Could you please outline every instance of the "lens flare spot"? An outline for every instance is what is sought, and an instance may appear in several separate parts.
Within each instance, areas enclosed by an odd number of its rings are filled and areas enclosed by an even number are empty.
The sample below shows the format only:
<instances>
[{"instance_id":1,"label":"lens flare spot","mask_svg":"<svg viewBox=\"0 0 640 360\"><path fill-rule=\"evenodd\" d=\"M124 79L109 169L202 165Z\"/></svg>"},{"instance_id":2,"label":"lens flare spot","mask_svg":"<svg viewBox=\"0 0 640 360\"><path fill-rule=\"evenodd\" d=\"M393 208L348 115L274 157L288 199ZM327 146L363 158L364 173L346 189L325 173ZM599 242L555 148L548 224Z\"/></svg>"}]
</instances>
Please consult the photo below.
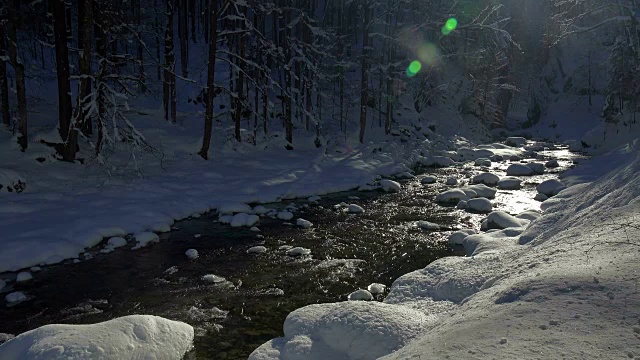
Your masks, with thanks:
<instances>
[{"instance_id":1,"label":"lens flare spot","mask_svg":"<svg viewBox=\"0 0 640 360\"><path fill-rule=\"evenodd\" d=\"M428 65L432 65L436 63L438 58L438 50L435 45L431 43L427 43L420 46L417 50L417 54L419 59L423 64Z\"/></svg>"},{"instance_id":2,"label":"lens flare spot","mask_svg":"<svg viewBox=\"0 0 640 360\"><path fill-rule=\"evenodd\" d=\"M414 61L412 61L408 67L406 72L408 77L413 77L421 70L422 66L421 62L416 60Z\"/></svg>"},{"instance_id":3,"label":"lens flare spot","mask_svg":"<svg viewBox=\"0 0 640 360\"><path fill-rule=\"evenodd\" d=\"M456 18L449 18L445 23L445 25L443 26L441 31L443 35L448 35L456 29L458 25L458 22Z\"/></svg>"}]
</instances>

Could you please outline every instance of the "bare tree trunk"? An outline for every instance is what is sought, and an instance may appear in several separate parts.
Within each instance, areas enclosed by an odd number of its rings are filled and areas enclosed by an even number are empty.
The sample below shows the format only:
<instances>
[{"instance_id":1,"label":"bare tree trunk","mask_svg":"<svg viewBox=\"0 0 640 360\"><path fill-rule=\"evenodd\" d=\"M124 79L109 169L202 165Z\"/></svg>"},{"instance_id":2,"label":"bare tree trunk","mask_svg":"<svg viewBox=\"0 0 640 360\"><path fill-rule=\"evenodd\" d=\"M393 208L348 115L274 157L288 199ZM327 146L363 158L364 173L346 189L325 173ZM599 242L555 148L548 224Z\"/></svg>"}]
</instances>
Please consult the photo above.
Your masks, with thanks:
<instances>
[{"instance_id":1,"label":"bare tree trunk","mask_svg":"<svg viewBox=\"0 0 640 360\"><path fill-rule=\"evenodd\" d=\"M203 136L203 143L199 155L203 157L206 161L208 158L208 153L210 146L213 124L213 117L214 115L213 108L215 96L215 66L217 46L217 39L218 7L217 0L211 0L210 5L210 26L209 58L207 78L207 99L205 115L205 124Z\"/></svg>"},{"instance_id":2,"label":"bare tree trunk","mask_svg":"<svg viewBox=\"0 0 640 360\"><path fill-rule=\"evenodd\" d=\"M292 88L291 69L288 69L284 69L285 73L285 86L286 90L285 94L286 98L285 103L285 112L284 116L285 122L285 136L287 143L287 149L292 150L292 132L293 128L292 119L292 99L291 92ZM285 63L289 65L291 58L291 29L286 25L284 39ZM289 24L291 20L290 10L285 10L284 23Z\"/></svg>"},{"instance_id":3,"label":"bare tree trunk","mask_svg":"<svg viewBox=\"0 0 640 360\"><path fill-rule=\"evenodd\" d=\"M64 161L74 161L77 148L77 130L71 120L72 111L70 81L70 76L67 39L68 28L65 22L66 17L66 9L64 0L53 0L54 30L58 92L59 118L59 129L60 135L65 145L63 146L62 155Z\"/></svg>"},{"instance_id":4,"label":"bare tree trunk","mask_svg":"<svg viewBox=\"0 0 640 360\"><path fill-rule=\"evenodd\" d=\"M104 138L104 121L106 117L106 106L104 77L106 76L108 63L106 58L107 54L107 41L106 36L101 25L102 19L100 16L101 12L97 11L94 18L94 23L95 43L97 56L99 60L99 67L98 76L96 80L97 93L98 113L96 120L97 129L96 152L96 156L100 155L102 149Z\"/></svg>"},{"instance_id":5,"label":"bare tree trunk","mask_svg":"<svg viewBox=\"0 0 640 360\"><path fill-rule=\"evenodd\" d=\"M363 51L361 75L361 98L360 121L360 126L359 139L360 143L363 143L367 120L368 86L368 60L369 32L370 12L369 5L367 0L363 0L364 21L363 32Z\"/></svg>"},{"instance_id":6,"label":"bare tree trunk","mask_svg":"<svg viewBox=\"0 0 640 360\"><path fill-rule=\"evenodd\" d=\"M14 1L7 1L8 17L7 16L8 32L8 51L10 59L16 75L16 86L18 107L19 127L18 127L20 135L18 138L18 142L21 147L22 151L26 150L28 145L27 136L28 136L26 90L25 82L24 65L18 57L17 44L16 23L15 23L17 15Z\"/></svg>"},{"instance_id":7,"label":"bare tree trunk","mask_svg":"<svg viewBox=\"0 0 640 360\"><path fill-rule=\"evenodd\" d=\"M136 17L137 33L138 40L137 45L137 57L139 73L140 92L144 92L147 90L145 84L145 77L143 49L142 37L141 26L141 13L142 11L141 6L142 0L137 0L137 4L135 6Z\"/></svg>"},{"instance_id":8,"label":"bare tree trunk","mask_svg":"<svg viewBox=\"0 0 640 360\"><path fill-rule=\"evenodd\" d=\"M167 21L165 33L165 63L163 87L163 102L165 113L165 119L169 121L169 117L174 124L176 121L176 111L175 107L176 103L175 82L176 82L175 69L174 41L173 32L173 0L166 0L166 9Z\"/></svg>"},{"instance_id":9,"label":"bare tree trunk","mask_svg":"<svg viewBox=\"0 0 640 360\"><path fill-rule=\"evenodd\" d=\"M11 125L11 121L9 108L8 85L7 72L6 65L7 53L5 45L5 39L4 26L0 25L0 91L2 92L1 97L1 106L2 118L3 122L8 129Z\"/></svg>"},{"instance_id":10,"label":"bare tree trunk","mask_svg":"<svg viewBox=\"0 0 640 360\"><path fill-rule=\"evenodd\" d=\"M76 113L75 118L78 119L78 123L83 132L88 135L93 132L91 119L86 118L86 111L91 101L90 97L91 91L91 59L93 35L93 0L80 0L80 6L83 10L83 18L79 19L78 34L82 34L82 56L79 63L80 77L78 96L78 104L76 108Z\"/></svg>"},{"instance_id":11,"label":"bare tree trunk","mask_svg":"<svg viewBox=\"0 0 640 360\"><path fill-rule=\"evenodd\" d=\"M235 65L240 69L237 70L238 74L238 78L236 80L236 105L234 110L235 130L235 137L238 142L242 142L241 133L241 122L243 110L244 90L244 70L243 72L244 57L246 45L246 37L240 34L237 38L237 45L239 52L239 58ZM244 29L244 22L241 20L241 28ZM245 11L241 7L241 11Z\"/></svg>"}]
</instances>

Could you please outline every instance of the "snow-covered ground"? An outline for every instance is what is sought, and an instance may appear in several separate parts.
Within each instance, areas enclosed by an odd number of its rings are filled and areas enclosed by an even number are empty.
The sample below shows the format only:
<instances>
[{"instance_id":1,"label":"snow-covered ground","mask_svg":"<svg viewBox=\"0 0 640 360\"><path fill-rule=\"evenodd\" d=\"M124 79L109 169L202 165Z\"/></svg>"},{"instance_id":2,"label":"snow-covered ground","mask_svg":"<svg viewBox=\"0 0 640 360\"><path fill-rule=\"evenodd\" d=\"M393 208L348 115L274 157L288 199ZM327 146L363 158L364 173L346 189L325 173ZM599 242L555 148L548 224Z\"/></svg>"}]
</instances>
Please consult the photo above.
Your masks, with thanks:
<instances>
[{"instance_id":1,"label":"snow-covered ground","mask_svg":"<svg viewBox=\"0 0 640 360\"><path fill-rule=\"evenodd\" d=\"M443 258L396 280L383 304L372 302L312 305L292 312L284 323L284 337L272 340L255 350L249 359L369 359L387 355L385 359L453 358L470 359L586 359L634 358L640 355L640 264L637 260L640 248L640 139L602 156L596 157L563 174L562 182L570 187L542 204L543 216L524 226L467 237L462 242L469 256ZM523 214L523 218L535 218L533 214Z\"/></svg>"}]
</instances>

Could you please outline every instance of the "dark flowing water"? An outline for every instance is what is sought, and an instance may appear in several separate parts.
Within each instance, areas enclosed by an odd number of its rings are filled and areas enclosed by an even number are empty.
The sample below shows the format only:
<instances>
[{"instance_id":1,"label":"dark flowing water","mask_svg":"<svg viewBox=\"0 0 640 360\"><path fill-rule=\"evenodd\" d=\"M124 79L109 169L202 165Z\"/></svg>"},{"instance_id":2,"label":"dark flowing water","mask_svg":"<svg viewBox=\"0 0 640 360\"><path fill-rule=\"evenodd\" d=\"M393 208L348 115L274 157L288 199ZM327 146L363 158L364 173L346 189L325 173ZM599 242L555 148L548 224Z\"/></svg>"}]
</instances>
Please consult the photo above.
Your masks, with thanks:
<instances>
[{"instance_id":1,"label":"dark flowing water","mask_svg":"<svg viewBox=\"0 0 640 360\"><path fill-rule=\"evenodd\" d=\"M189 219L175 223L173 231L161 235L161 242L136 251L129 250L132 244L108 254L100 254L101 245L92 251L93 258L79 263L66 263L47 267L34 274L33 280L21 284L9 283L30 296L30 300L11 307L0 306L0 332L17 334L49 323L94 323L129 314L152 314L188 323L196 328L195 349L186 357L190 359L245 359L253 349L270 339L282 335L282 322L290 311L308 304L346 300L348 294L373 282L389 285L400 275L425 266L433 260L461 252L448 246L446 239L452 230L464 227L478 228L482 215L469 213L433 203L434 195L448 187L443 184L421 185L419 179L406 180L400 193L368 192L349 192L327 195L316 205L303 200L291 201L301 208L294 215L311 221L315 226L306 230L264 216L258 224L262 238L245 228L237 229L215 222L218 214L209 214L198 219ZM499 191L495 201L497 208L515 212L540 206L533 200L535 184L552 177L570 165L573 155L564 150L549 150L541 154L559 159L562 167L541 176L527 177L522 191ZM480 167L458 167L428 171L440 178L453 175L463 179L466 173L481 172ZM444 230L436 232L423 231L412 225L420 219L442 224ZM300 246L311 249L312 256L289 257L282 245ZM333 206L342 202L358 204L365 209L365 214L349 214ZM211 284L200 280L205 273L226 277L226 282ZM245 253L248 247L263 244L269 251L258 255ZM191 261L183 253L190 248L198 249L199 258ZM500 174L510 162L494 164L491 171ZM292 202L265 205L280 210ZM8 280L14 274L0 274Z\"/></svg>"}]
</instances>

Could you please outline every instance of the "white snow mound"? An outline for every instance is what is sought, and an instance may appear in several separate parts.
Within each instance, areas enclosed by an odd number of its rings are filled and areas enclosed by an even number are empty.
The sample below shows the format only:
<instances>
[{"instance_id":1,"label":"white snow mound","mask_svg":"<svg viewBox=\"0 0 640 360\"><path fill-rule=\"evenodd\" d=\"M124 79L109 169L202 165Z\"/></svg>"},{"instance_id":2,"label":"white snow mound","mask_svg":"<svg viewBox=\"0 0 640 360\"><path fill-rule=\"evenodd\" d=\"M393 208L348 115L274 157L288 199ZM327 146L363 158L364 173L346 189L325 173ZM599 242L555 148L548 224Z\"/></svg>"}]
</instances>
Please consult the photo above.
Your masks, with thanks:
<instances>
[{"instance_id":1,"label":"white snow mound","mask_svg":"<svg viewBox=\"0 0 640 360\"><path fill-rule=\"evenodd\" d=\"M149 315L131 315L96 324L84 325L73 325L51 324L26 332L0 346L0 358L4 360L77 360L92 359L115 360L129 359L150 360L179 360L191 349L194 336L194 328L184 323Z\"/></svg>"}]
</instances>

